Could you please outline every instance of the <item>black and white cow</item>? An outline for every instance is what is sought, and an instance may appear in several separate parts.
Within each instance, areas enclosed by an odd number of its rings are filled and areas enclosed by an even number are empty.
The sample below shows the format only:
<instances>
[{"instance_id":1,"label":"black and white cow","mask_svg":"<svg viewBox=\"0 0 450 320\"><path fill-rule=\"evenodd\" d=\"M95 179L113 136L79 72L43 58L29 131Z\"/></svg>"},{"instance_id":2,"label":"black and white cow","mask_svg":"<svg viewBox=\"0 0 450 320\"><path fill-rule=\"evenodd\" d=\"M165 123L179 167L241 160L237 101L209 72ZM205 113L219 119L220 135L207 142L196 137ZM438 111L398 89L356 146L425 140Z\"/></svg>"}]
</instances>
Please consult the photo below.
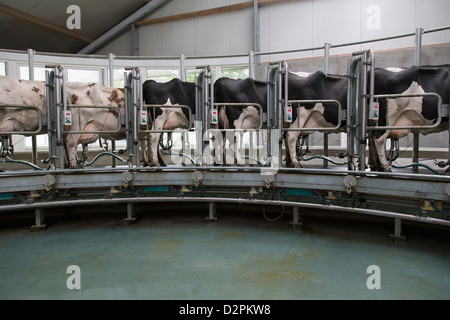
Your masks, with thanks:
<instances>
[{"instance_id":1,"label":"black and white cow","mask_svg":"<svg viewBox=\"0 0 450 320\"><path fill-rule=\"evenodd\" d=\"M347 109L347 78L343 77L327 75L320 71L311 74L299 73L299 75L290 72L288 79L288 100L335 100L339 101L343 110ZM338 123L339 118L337 104L331 103L294 103L292 106L292 121L288 127L291 128L330 128L339 126L341 131L345 131L345 122ZM298 168L301 167L297 155L297 141L300 136L308 136L312 131L286 131L284 136L286 151L286 166Z\"/></svg>"},{"instance_id":2,"label":"black and white cow","mask_svg":"<svg viewBox=\"0 0 450 320\"><path fill-rule=\"evenodd\" d=\"M375 76L375 95L392 94L412 94L435 93L441 96L443 104L449 104L450 86L450 65L442 66L425 66L419 67L415 66L405 69L382 68L376 69ZM394 99L380 99L380 114L378 126L420 126L431 125L437 121L437 101L435 97L409 97ZM392 138L396 139L404 137L411 131L418 131L423 134L427 134L442 131L448 129L448 117L442 119L442 123L436 129L420 130L385 130L375 131L370 134L369 138L371 150L369 160L369 165L372 170L383 171L390 171L390 167L385 154L385 145L387 138Z\"/></svg>"},{"instance_id":3,"label":"black and white cow","mask_svg":"<svg viewBox=\"0 0 450 320\"><path fill-rule=\"evenodd\" d=\"M227 103L256 103L260 105L263 112L267 112L267 83L249 78L243 79L219 78L214 82L215 98L215 103L224 103L224 106L219 106L219 128L224 129L242 129L246 130L259 128L261 115L259 108L252 106L226 106ZM238 164L242 164L241 154L237 150L239 143L234 139L229 143L234 145L234 154ZM226 135L229 140L237 135Z\"/></svg>"},{"instance_id":4,"label":"black and white cow","mask_svg":"<svg viewBox=\"0 0 450 320\"><path fill-rule=\"evenodd\" d=\"M172 105L185 105L190 108L192 115L195 115L195 84L182 81L179 79L175 78L170 81L165 83L159 83L153 80L148 80L143 83L143 97L145 104ZM174 130L178 128L186 129L189 128L189 111L185 108L152 108L147 111L152 124L150 129L154 130ZM165 165L162 159L159 155L159 141L162 133L150 133L144 143L145 145L141 144L141 150L143 150L144 162L151 166Z\"/></svg>"}]
</instances>

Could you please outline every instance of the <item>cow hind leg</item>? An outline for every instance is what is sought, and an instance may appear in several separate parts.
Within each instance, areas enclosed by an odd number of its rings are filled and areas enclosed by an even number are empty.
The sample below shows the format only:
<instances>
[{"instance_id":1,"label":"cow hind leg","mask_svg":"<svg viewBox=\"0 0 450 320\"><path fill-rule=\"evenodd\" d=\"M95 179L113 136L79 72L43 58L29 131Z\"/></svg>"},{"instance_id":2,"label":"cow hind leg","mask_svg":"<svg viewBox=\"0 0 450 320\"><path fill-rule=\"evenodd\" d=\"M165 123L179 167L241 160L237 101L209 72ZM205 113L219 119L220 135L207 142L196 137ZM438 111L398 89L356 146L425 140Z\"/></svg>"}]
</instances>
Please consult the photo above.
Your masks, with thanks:
<instances>
[{"instance_id":1,"label":"cow hind leg","mask_svg":"<svg viewBox=\"0 0 450 320\"><path fill-rule=\"evenodd\" d=\"M384 135L377 139L374 139L375 148L376 152L375 156L376 164L378 171L385 172L390 172L391 170L390 166L386 157L385 148L386 142L388 135L386 132Z\"/></svg>"},{"instance_id":2,"label":"cow hind leg","mask_svg":"<svg viewBox=\"0 0 450 320\"><path fill-rule=\"evenodd\" d=\"M289 131L287 132L286 133L285 139L286 155L286 166L291 167L297 168L301 168L302 167L298 159L297 154L296 147L297 141L300 135L300 131Z\"/></svg>"}]
</instances>

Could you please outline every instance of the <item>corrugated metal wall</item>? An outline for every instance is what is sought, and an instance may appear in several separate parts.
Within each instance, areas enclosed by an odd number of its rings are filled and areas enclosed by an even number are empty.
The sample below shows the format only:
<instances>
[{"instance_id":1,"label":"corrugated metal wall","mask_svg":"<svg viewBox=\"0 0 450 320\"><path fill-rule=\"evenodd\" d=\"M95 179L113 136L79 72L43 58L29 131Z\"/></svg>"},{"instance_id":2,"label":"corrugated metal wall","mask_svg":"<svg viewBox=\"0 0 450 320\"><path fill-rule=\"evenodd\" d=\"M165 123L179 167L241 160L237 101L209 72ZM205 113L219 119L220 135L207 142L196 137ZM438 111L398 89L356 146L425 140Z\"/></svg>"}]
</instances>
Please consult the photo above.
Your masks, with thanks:
<instances>
[{"instance_id":1,"label":"corrugated metal wall","mask_svg":"<svg viewBox=\"0 0 450 320\"><path fill-rule=\"evenodd\" d=\"M264 6L260 10L261 38L261 51L272 51L307 48L322 46L327 42L337 44L366 40L414 32L418 26L427 29L446 25L450 25L450 0L442 0L298 0ZM241 10L139 27L140 55L164 56L191 55L221 55L246 53L253 49L253 8ZM249 1L247 0L172 0L144 19L157 18L240 3ZM339 54L367 48L374 50L410 47L414 45L414 37L349 47L332 49L332 54ZM122 55L131 55L131 34L129 30L103 47L97 53L106 53L111 52ZM424 36L423 45L450 42L450 31L446 31ZM321 51L284 56L283 59L296 58L323 55Z\"/></svg>"}]
</instances>

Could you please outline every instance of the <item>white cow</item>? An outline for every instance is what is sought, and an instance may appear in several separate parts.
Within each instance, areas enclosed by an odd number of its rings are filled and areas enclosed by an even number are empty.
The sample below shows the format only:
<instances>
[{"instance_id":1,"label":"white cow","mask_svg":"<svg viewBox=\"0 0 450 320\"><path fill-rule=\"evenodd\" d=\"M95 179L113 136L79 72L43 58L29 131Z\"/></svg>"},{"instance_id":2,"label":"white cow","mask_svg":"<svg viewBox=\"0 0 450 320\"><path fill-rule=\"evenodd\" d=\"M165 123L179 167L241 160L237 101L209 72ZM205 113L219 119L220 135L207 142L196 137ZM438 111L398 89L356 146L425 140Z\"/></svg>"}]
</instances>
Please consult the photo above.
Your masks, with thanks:
<instances>
[{"instance_id":1,"label":"white cow","mask_svg":"<svg viewBox=\"0 0 450 320\"><path fill-rule=\"evenodd\" d=\"M122 127L117 133L107 134L96 133L76 134L71 134L70 131L115 131L119 126L119 114L115 108L102 108L110 106L119 108L121 114L125 113L125 102L124 93L119 89L92 84L80 83L67 83L67 92L68 108L72 113L72 126L64 126L64 143L70 168L77 168L76 153L77 145L93 143L100 137L113 140L120 140L125 138L125 131ZM18 104L38 107L43 116L47 116L47 106L44 82L22 80L6 77L0 77L0 105L7 105ZM37 112L26 108L0 108L0 132L24 132L36 131L39 127L39 120ZM71 108L71 106L92 106L92 108ZM48 131L44 126L40 132L44 134Z\"/></svg>"}]
</instances>

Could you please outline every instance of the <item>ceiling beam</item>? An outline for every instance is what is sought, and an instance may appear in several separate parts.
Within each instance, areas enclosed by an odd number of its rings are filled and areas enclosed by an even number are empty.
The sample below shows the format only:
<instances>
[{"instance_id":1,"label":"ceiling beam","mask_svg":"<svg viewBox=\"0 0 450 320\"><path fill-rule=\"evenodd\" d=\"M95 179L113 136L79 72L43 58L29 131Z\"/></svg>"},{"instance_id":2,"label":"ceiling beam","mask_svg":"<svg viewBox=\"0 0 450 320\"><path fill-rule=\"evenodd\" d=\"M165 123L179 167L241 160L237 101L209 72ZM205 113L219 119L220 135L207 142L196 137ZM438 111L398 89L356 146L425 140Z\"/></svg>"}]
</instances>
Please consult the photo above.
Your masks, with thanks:
<instances>
[{"instance_id":1,"label":"ceiling beam","mask_svg":"<svg viewBox=\"0 0 450 320\"><path fill-rule=\"evenodd\" d=\"M10 7L2 4L0 4L0 12L18 19L27 22L37 25L70 37L89 43L93 42L95 40L92 38L52 23L40 18L30 15L26 13Z\"/></svg>"},{"instance_id":2,"label":"ceiling beam","mask_svg":"<svg viewBox=\"0 0 450 320\"><path fill-rule=\"evenodd\" d=\"M197 17L210 15L214 14L234 11L249 8L254 6L254 1L245 2L236 4L197 11L180 14L164 17L145 20L138 21L134 24L141 26L180 20L184 19ZM258 2L259 6L282 2L291 1L293 0L259 0Z\"/></svg>"},{"instance_id":3,"label":"ceiling beam","mask_svg":"<svg viewBox=\"0 0 450 320\"><path fill-rule=\"evenodd\" d=\"M152 11L168 0L152 0L146 4L129 16L107 31L88 45L79 51L78 54L88 54L90 53L118 34L126 28Z\"/></svg>"}]
</instances>

